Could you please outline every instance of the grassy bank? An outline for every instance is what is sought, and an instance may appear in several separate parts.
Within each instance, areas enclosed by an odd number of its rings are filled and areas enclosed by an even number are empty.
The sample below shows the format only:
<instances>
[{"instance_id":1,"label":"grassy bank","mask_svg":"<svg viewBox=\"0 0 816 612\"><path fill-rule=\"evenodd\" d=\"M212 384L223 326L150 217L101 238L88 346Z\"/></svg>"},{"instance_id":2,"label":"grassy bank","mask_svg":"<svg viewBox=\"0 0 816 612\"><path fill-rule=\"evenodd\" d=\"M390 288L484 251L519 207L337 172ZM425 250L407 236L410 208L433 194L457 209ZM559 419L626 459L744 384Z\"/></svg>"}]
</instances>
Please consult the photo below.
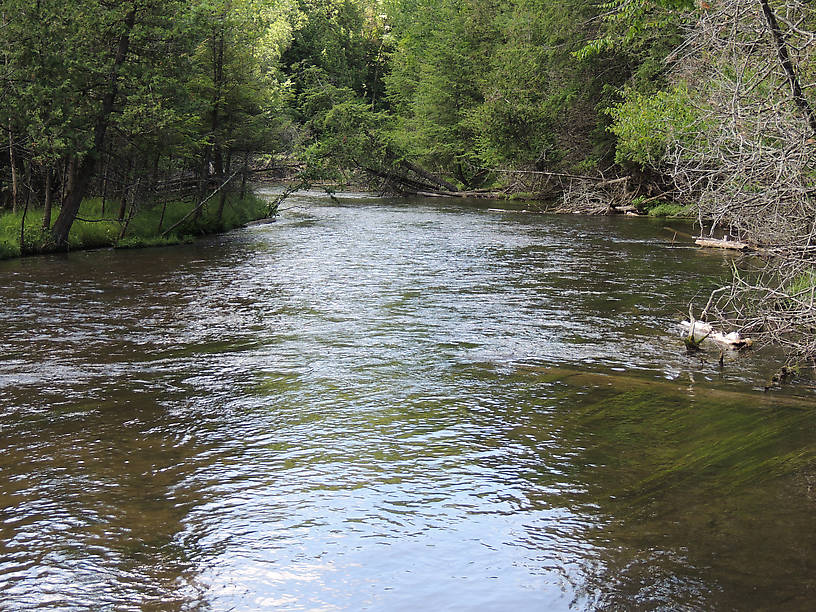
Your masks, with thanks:
<instances>
[{"instance_id":1,"label":"grassy bank","mask_svg":"<svg viewBox=\"0 0 816 612\"><path fill-rule=\"evenodd\" d=\"M227 199L220 220L218 216L218 204L217 199L203 207L199 216L192 215L166 236L162 234L190 213L193 205L183 202L169 202L165 205L160 204L138 211L129 219L119 222L116 218L117 209L110 202L104 210L100 199L96 198L84 201L69 236L69 249L76 250L105 247L130 248L175 244L190 241L196 236L223 232L268 215L270 202L254 195L249 195L243 198L232 196ZM23 225L23 212L0 214L0 259L18 257L24 254L46 253L53 249L48 246L47 233L42 231L43 213L41 209L27 211L23 232L23 248L21 248L21 229ZM57 208L52 215L52 222L60 212Z\"/></svg>"}]
</instances>

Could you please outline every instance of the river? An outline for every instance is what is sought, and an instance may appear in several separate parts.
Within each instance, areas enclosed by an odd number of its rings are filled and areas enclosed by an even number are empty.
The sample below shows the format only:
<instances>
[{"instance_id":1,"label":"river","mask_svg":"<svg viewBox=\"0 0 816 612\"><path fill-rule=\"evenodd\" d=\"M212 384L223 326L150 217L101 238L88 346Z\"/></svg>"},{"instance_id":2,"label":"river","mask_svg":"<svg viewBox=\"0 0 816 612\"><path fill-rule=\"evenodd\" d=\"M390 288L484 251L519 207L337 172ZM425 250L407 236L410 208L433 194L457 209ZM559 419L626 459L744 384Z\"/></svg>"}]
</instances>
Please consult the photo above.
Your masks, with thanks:
<instances>
[{"instance_id":1,"label":"river","mask_svg":"<svg viewBox=\"0 0 816 612\"><path fill-rule=\"evenodd\" d=\"M699 250L649 219L558 216L489 209L496 204L304 194L287 200L278 223L239 230L182 247L76 253L0 262L0 440L0 609L119 610L618 610L811 609L816 587L815 485L816 395L806 384L765 393L761 389L780 361L771 353L728 354L721 370L717 350L687 356L675 328L690 299L704 300L726 275L733 254Z\"/></svg>"}]
</instances>

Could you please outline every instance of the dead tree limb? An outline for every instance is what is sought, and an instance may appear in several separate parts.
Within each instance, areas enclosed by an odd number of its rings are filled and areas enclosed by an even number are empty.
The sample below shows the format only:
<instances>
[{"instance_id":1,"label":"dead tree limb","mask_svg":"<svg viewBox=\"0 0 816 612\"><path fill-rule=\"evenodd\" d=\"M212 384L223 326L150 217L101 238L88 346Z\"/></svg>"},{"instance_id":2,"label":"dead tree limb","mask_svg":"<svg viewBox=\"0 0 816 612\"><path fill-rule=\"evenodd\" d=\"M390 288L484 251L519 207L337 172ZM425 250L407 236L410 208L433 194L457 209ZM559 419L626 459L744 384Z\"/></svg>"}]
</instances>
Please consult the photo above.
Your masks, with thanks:
<instances>
[{"instance_id":1,"label":"dead tree limb","mask_svg":"<svg viewBox=\"0 0 816 612\"><path fill-rule=\"evenodd\" d=\"M432 173L408 161L402 161L401 164L403 167L429 182L450 192L458 192L459 188L451 183Z\"/></svg>"},{"instance_id":2,"label":"dead tree limb","mask_svg":"<svg viewBox=\"0 0 816 612\"><path fill-rule=\"evenodd\" d=\"M224 188L240 171L236 171L216 189L205 198L194 208L180 220L162 233L160 237L165 237L175 229L184 223L189 218L200 210L207 202Z\"/></svg>"},{"instance_id":3,"label":"dead tree limb","mask_svg":"<svg viewBox=\"0 0 816 612\"><path fill-rule=\"evenodd\" d=\"M806 117L814 135L816 135L816 114L805 96L795 67L790 57L785 36L780 27L775 14L769 4L768 0L760 0L765 19L773 36L779 60L785 72L791 88L793 98L796 104Z\"/></svg>"}]
</instances>

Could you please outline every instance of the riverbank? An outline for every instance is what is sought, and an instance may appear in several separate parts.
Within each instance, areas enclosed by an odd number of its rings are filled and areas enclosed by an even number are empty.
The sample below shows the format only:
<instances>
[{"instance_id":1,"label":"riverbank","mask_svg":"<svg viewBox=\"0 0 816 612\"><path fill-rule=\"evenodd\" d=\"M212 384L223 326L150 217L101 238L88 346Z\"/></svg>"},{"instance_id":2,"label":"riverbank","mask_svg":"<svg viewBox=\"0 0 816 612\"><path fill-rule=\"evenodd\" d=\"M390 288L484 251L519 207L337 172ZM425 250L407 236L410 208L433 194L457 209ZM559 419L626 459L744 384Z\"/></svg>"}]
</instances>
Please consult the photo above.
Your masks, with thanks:
<instances>
[{"instance_id":1,"label":"riverbank","mask_svg":"<svg viewBox=\"0 0 816 612\"><path fill-rule=\"evenodd\" d=\"M253 194L244 197L228 196L220 213L218 201L202 208L199 215L190 215L191 207L189 202L174 201L140 209L119 221L111 203L104 205L100 197L84 200L69 235L68 250L79 250L108 247L119 248L136 248L186 243L199 236L223 232L269 216L270 201ZM48 243L48 234L43 229L43 210L0 214L0 259L52 252L58 250ZM59 210L52 212L52 219L56 219Z\"/></svg>"}]
</instances>

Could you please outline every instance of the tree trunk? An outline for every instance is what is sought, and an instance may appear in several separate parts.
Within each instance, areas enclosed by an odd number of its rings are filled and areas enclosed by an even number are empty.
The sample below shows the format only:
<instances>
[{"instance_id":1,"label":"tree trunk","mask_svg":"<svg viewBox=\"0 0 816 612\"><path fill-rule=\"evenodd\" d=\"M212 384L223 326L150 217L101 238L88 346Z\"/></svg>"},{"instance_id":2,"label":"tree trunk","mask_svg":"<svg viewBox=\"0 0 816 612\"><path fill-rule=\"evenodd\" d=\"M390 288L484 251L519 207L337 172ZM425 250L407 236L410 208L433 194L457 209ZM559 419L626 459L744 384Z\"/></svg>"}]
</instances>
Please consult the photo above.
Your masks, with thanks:
<instances>
[{"instance_id":1,"label":"tree trunk","mask_svg":"<svg viewBox=\"0 0 816 612\"><path fill-rule=\"evenodd\" d=\"M52 240L59 247L63 248L67 247L69 233L96 169L97 158L104 149L105 138L107 129L118 91L118 83L119 71L126 58L130 42L130 34L135 24L136 4L134 3L125 17L124 30L119 38L117 51L109 78L108 89L103 97L100 111L96 119L94 130L94 143L91 149L84 156L77 172L72 188L65 196L60 213L52 229Z\"/></svg>"},{"instance_id":2,"label":"tree trunk","mask_svg":"<svg viewBox=\"0 0 816 612\"><path fill-rule=\"evenodd\" d=\"M167 202L166 198L163 202L162 206L162 210L160 218L157 229L157 234L161 234L167 206Z\"/></svg>"},{"instance_id":3,"label":"tree trunk","mask_svg":"<svg viewBox=\"0 0 816 612\"><path fill-rule=\"evenodd\" d=\"M16 214L17 204L17 180L15 159L14 152L13 126L11 117L8 118L8 151L10 160L10 164L12 183L12 212ZM4 55L4 61L6 76L7 79L9 74L9 57L7 51ZM4 27L8 25L7 15L5 11L2 12L2 23Z\"/></svg>"},{"instance_id":4,"label":"tree trunk","mask_svg":"<svg viewBox=\"0 0 816 612\"><path fill-rule=\"evenodd\" d=\"M137 211L137 201L140 195L141 177L137 182L135 187L132 192L133 194L129 213L126 220L122 226L119 236L119 240L122 240L125 236L130 223Z\"/></svg>"},{"instance_id":5,"label":"tree trunk","mask_svg":"<svg viewBox=\"0 0 816 612\"><path fill-rule=\"evenodd\" d=\"M25 242L25 225L28 208L28 200L26 200L23 211L22 215L20 231L20 252L21 256L25 255L26 251Z\"/></svg>"},{"instance_id":6,"label":"tree trunk","mask_svg":"<svg viewBox=\"0 0 816 612\"><path fill-rule=\"evenodd\" d=\"M64 157L61 162L61 169L60 192L59 200L60 202L64 201L67 191L66 185L67 181L67 174L69 162L69 157Z\"/></svg>"},{"instance_id":7,"label":"tree trunk","mask_svg":"<svg viewBox=\"0 0 816 612\"><path fill-rule=\"evenodd\" d=\"M101 208L101 217L104 218L105 214L107 199L110 165L111 152L109 150L103 160L104 166Z\"/></svg>"},{"instance_id":8,"label":"tree trunk","mask_svg":"<svg viewBox=\"0 0 816 612\"><path fill-rule=\"evenodd\" d=\"M117 218L120 223L124 222L127 211L127 206L129 191L129 182L131 179L131 173L133 166L133 159L129 157L127 169L123 178L123 182L121 192L120 205Z\"/></svg>"},{"instance_id":9,"label":"tree trunk","mask_svg":"<svg viewBox=\"0 0 816 612\"><path fill-rule=\"evenodd\" d=\"M220 196L219 203L217 214L217 221L220 223L222 219L223 211L224 210L227 196L227 190L223 188ZM231 164L231 151L228 150L227 155L225 171L229 175ZM222 171L221 177L221 181L223 182L225 173Z\"/></svg>"},{"instance_id":10,"label":"tree trunk","mask_svg":"<svg viewBox=\"0 0 816 612\"><path fill-rule=\"evenodd\" d=\"M75 182L77 170L77 158L72 156L66 160L64 174L64 194L63 199L73 190Z\"/></svg>"},{"instance_id":11,"label":"tree trunk","mask_svg":"<svg viewBox=\"0 0 816 612\"><path fill-rule=\"evenodd\" d=\"M32 168L32 164L24 161L23 165L25 169L25 188L26 194L24 202L24 206L26 210L30 203L33 192L31 177Z\"/></svg>"},{"instance_id":12,"label":"tree trunk","mask_svg":"<svg viewBox=\"0 0 816 612\"><path fill-rule=\"evenodd\" d=\"M807 119L812 132L816 135L816 114L804 94L794 65L788 51L788 46L775 14L769 4L768 0L760 0L764 16L773 37L779 59L789 83L794 101L797 106Z\"/></svg>"},{"instance_id":13,"label":"tree trunk","mask_svg":"<svg viewBox=\"0 0 816 612\"><path fill-rule=\"evenodd\" d=\"M12 122L9 118L8 127L8 136L9 142L8 149L9 153L12 182L12 212L17 213L18 197L18 183L16 165L16 160L14 152L14 142L12 126Z\"/></svg>"},{"instance_id":14,"label":"tree trunk","mask_svg":"<svg viewBox=\"0 0 816 612\"><path fill-rule=\"evenodd\" d=\"M201 170L199 181L199 195L198 200L199 202L205 200L209 182L210 152L210 148L208 145L203 152ZM197 221L201 215L201 210L196 207L194 218Z\"/></svg>"},{"instance_id":15,"label":"tree trunk","mask_svg":"<svg viewBox=\"0 0 816 612\"><path fill-rule=\"evenodd\" d=\"M244 199L246 195L246 189L249 152L245 150L244 154L242 176L240 194L241 199Z\"/></svg>"},{"instance_id":16,"label":"tree trunk","mask_svg":"<svg viewBox=\"0 0 816 612\"><path fill-rule=\"evenodd\" d=\"M413 172L422 178L448 191L454 192L458 192L459 188L434 174L408 161L403 161L402 164L405 168Z\"/></svg>"},{"instance_id":17,"label":"tree trunk","mask_svg":"<svg viewBox=\"0 0 816 612\"><path fill-rule=\"evenodd\" d=\"M220 185L224 180L223 156L220 139L220 112L223 78L224 44L223 22L219 33L213 33L213 78L214 92L211 115L211 135L212 139L211 156L213 163L213 173ZM203 209L199 207L194 218L198 219ZM218 214L219 221L223 205L219 205ZM205 197L205 193L201 193L202 201Z\"/></svg>"},{"instance_id":18,"label":"tree trunk","mask_svg":"<svg viewBox=\"0 0 816 612\"><path fill-rule=\"evenodd\" d=\"M52 179L53 173L51 167L47 166L45 169L44 205L42 229L44 232L50 230L52 207Z\"/></svg>"}]
</instances>

